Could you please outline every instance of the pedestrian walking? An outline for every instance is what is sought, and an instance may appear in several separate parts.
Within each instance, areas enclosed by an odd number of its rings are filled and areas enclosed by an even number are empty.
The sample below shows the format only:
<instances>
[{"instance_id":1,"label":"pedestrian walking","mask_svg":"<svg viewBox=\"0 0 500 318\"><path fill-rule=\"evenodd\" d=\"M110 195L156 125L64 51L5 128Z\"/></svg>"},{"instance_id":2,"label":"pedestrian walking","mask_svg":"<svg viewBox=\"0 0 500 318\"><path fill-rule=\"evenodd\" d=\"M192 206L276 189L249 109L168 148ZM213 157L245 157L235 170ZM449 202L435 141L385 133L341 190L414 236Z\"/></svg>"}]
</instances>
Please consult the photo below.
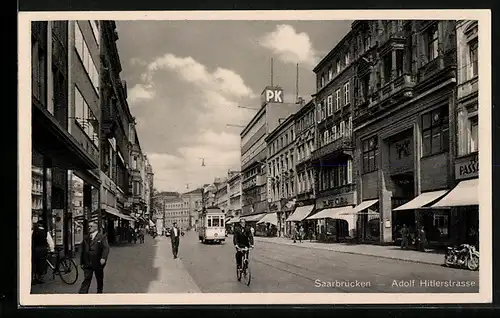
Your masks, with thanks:
<instances>
[{"instance_id":1,"label":"pedestrian walking","mask_svg":"<svg viewBox=\"0 0 500 318\"><path fill-rule=\"evenodd\" d=\"M139 228L139 240L141 244L144 243L145 236L145 232L143 227Z\"/></svg>"},{"instance_id":2,"label":"pedestrian walking","mask_svg":"<svg viewBox=\"0 0 500 318\"><path fill-rule=\"evenodd\" d=\"M298 230L297 227L297 225L295 224L292 229L292 232L293 242L296 243Z\"/></svg>"},{"instance_id":3,"label":"pedestrian walking","mask_svg":"<svg viewBox=\"0 0 500 318\"><path fill-rule=\"evenodd\" d=\"M94 221L89 224L90 228L89 233L83 240L80 260L82 269L84 270L84 279L80 288L79 293L84 294L88 293L94 273L97 281L97 293L103 293L104 273L104 268L106 264L109 253L109 247L107 239L103 234L98 231L97 222Z\"/></svg>"},{"instance_id":4,"label":"pedestrian walking","mask_svg":"<svg viewBox=\"0 0 500 318\"><path fill-rule=\"evenodd\" d=\"M418 231L417 236L418 234L418 249L423 252L427 251L426 250L427 241L426 234L424 227L425 226L421 226Z\"/></svg>"},{"instance_id":5,"label":"pedestrian walking","mask_svg":"<svg viewBox=\"0 0 500 318\"><path fill-rule=\"evenodd\" d=\"M173 224L172 230L171 228L170 234L172 249L174 259L176 259L177 258L180 240L181 232L177 226L177 224L175 221Z\"/></svg>"},{"instance_id":6,"label":"pedestrian walking","mask_svg":"<svg viewBox=\"0 0 500 318\"><path fill-rule=\"evenodd\" d=\"M304 237L304 229L302 225L300 225L299 232L299 241L301 244Z\"/></svg>"},{"instance_id":7,"label":"pedestrian walking","mask_svg":"<svg viewBox=\"0 0 500 318\"><path fill-rule=\"evenodd\" d=\"M46 231L42 221L38 221L34 226L32 230L32 284L40 284L45 283L43 279L46 269L46 264L45 260L48 251L54 252L55 246L54 242L51 235L50 236L50 231Z\"/></svg>"},{"instance_id":8,"label":"pedestrian walking","mask_svg":"<svg viewBox=\"0 0 500 318\"><path fill-rule=\"evenodd\" d=\"M401 249L408 249L409 237L409 230L406 225L407 224L403 224L403 228L400 231L401 236L402 240L401 243Z\"/></svg>"}]
</instances>

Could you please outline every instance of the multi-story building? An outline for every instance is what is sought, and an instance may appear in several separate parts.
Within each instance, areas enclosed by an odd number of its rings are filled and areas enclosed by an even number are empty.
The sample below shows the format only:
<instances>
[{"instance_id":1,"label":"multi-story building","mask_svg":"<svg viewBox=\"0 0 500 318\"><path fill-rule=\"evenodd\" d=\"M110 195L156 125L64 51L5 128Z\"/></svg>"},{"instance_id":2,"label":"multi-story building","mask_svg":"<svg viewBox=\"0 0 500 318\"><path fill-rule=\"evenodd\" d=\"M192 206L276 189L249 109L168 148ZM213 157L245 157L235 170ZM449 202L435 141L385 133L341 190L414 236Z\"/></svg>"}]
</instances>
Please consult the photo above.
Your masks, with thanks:
<instances>
[{"instance_id":1,"label":"multi-story building","mask_svg":"<svg viewBox=\"0 0 500 318\"><path fill-rule=\"evenodd\" d=\"M153 169L151 163L147 159L146 169L147 183L147 187L146 192L147 190L146 199L147 209L143 216L146 220L150 219L150 217L152 213L153 206L154 184L154 174Z\"/></svg>"},{"instance_id":2,"label":"multi-story building","mask_svg":"<svg viewBox=\"0 0 500 318\"><path fill-rule=\"evenodd\" d=\"M237 217L241 215L242 203L242 195L241 174L239 171L228 171L228 185L229 205L228 209L227 216L232 218Z\"/></svg>"},{"instance_id":3,"label":"multi-story building","mask_svg":"<svg viewBox=\"0 0 500 318\"><path fill-rule=\"evenodd\" d=\"M129 177L129 125L133 120L127 100L126 83L120 79L122 68L116 42L118 38L115 21L101 21L100 26L101 44L101 59L100 82L102 127L101 132L101 209L106 212L105 223L104 227L110 242L114 242L116 237L116 229L121 226L127 226L133 219L129 216L128 199L130 194L128 181Z\"/></svg>"},{"instance_id":4,"label":"multi-story building","mask_svg":"<svg viewBox=\"0 0 500 318\"><path fill-rule=\"evenodd\" d=\"M283 91L281 88L267 86L261 95L262 99L261 107L240 134L241 138L241 163L242 185L243 200L242 213L243 216L265 213L268 209L267 194L267 179L266 162L267 152L265 139L269 133L275 129L283 119L296 112L300 105L295 103L283 103Z\"/></svg>"},{"instance_id":5,"label":"multi-story building","mask_svg":"<svg viewBox=\"0 0 500 318\"><path fill-rule=\"evenodd\" d=\"M37 208L32 210L33 220L42 220L54 238L56 246L60 246L67 255L74 251L74 242L72 242L73 221L71 203L68 199L71 183L70 175L79 175L83 180L83 207L86 217L91 218L91 211L100 212L91 194L99 194L98 170L99 166L99 129L100 123L98 82L95 80L99 63L98 36L94 37L92 22L86 21L73 22L63 21L32 21L32 165L38 180L43 184L41 204L37 199ZM82 25L82 41L75 41L74 24ZM77 84L82 91L80 95L74 96ZM87 113L77 113L86 106ZM38 171L42 171L41 179Z\"/></svg>"},{"instance_id":6,"label":"multi-story building","mask_svg":"<svg viewBox=\"0 0 500 318\"><path fill-rule=\"evenodd\" d=\"M316 107L316 147L312 153L311 162L314 167L316 184L314 191L316 200L315 205L316 210L337 208L354 205L356 201L352 167L353 155L352 128L353 90L355 76L354 49L357 38L356 32L351 31L322 59L314 69L317 79L317 90L314 95ZM341 236L355 235L356 220L353 215L346 216L344 215L324 221L320 220L319 227L326 230L321 232L334 232Z\"/></svg>"},{"instance_id":7,"label":"multi-story building","mask_svg":"<svg viewBox=\"0 0 500 318\"><path fill-rule=\"evenodd\" d=\"M379 215L371 225L360 217L360 236L370 236L383 243L392 242L397 236L399 226L406 224L412 231L424 225L430 243L450 240L450 229L461 218L447 209L424 209L444 195L455 184L456 116L455 104L457 72L457 44L455 28L456 21L407 20L354 21L351 32L354 44L351 54L355 61L356 77L354 88L354 115L353 120L355 139L354 166L357 190L357 206L353 212L371 211Z\"/></svg>"},{"instance_id":8,"label":"multi-story building","mask_svg":"<svg viewBox=\"0 0 500 318\"><path fill-rule=\"evenodd\" d=\"M182 193L182 197L188 201L188 210L189 212L188 217L188 221L186 229L195 229L198 221L198 213L201 208L202 204L202 196L203 188L199 188L183 194Z\"/></svg>"},{"instance_id":9,"label":"multi-story building","mask_svg":"<svg viewBox=\"0 0 500 318\"><path fill-rule=\"evenodd\" d=\"M145 193L145 187L147 183L146 172L146 168L147 162L141 148L139 138L136 129L135 121L130 124L129 138L130 160L130 164L129 168L130 174L130 189L131 195L129 199L129 204L131 212L134 216L143 216L147 207Z\"/></svg>"},{"instance_id":10,"label":"multi-story building","mask_svg":"<svg viewBox=\"0 0 500 318\"><path fill-rule=\"evenodd\" d=\"M267 146L267 191L268 195L267 200L269 203L269 212L277 214L278 228L285 233L289 233L291 228L289 223L285 221L293 210L293 206L287 203L294 199L296 194L296 181L295 166L296 162L295 145L295 128L294 113L285 118L273 131L271 131L265 139Z\"/></svg>"},{"instance_id":11,"label":"multi-story building","mask_svg":"<svg viewBox=\"0 0 500 318\"><path fill-rule=\"evenodd\" d=\"M217 184L216 197L216 203L215 205L219 207L222 211L226 213L228 209L229 204L228 185L227 178L225 178L220 180L220 183Z\"/></svg>"},{"instance_id":12,"label":"multi-story building","mask_svg":"<svg viewBox=\"0 0 500 318\"><path fill-rule=\"evenodd\" d=\"M172 228L174 222L176 222L179 228L186 229L190 227L190 197L181 195L177 198L166 200L164 203L164 224L163 222L165 228Z\"/></svg>"},{"instance_id":13,"label":"multi-story building","mask_svg":"<svg viewBox=\"0 0 500 318\"><path fill-rule=\"evenodd\" d=\"M311 160L312 154L316 148L316 135L315 131L316 125L316 109L313 99L300 108L294 117L295 125L295 144L296 162L295 169L297 177L296 194L296 206L302 211L296 215L307 215L314 210L315 202L315 182L314 178L315 174L315 168L312 164ZM289 227L286 232L283 228L280 233L288 233ZM282 215L282 224L284 224L283 219L286 215Z\"/></svg>"},{"instance_id":14,"label":"multi-story building","mask_svg":"<svg viewBox=\"0 0 500 318\"><path fill-rule=\"evenodd\" d=\"M457 242L463 242L465 238L469 238L471 244L478 244L478 238L468 234L475 232L479 234L479 200L478 196L479 190L479 157L478 96L479 71L478 66L478 21L457 21L456 28L457 50L457 80L456 117L456 123L455 142L457 147L451 156L455 156L454 175L454 187L451 192L433 206L433 208L440 207L450 208L452 214L456 215L459 222L450 227L451 240ZM452 220L448 214L434 221L441 228L447 228Z\"/></svg>"}]
</instances>

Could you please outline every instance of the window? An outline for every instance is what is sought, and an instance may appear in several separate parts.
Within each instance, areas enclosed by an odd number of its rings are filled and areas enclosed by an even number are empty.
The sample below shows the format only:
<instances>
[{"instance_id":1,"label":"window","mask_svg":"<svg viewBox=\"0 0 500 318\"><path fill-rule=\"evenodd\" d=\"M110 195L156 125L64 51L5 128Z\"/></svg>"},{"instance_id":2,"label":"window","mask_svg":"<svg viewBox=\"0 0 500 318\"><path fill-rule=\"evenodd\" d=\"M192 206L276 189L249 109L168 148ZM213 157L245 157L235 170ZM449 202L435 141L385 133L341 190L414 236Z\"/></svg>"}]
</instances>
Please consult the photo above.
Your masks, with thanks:
<instances>
[{"instance_id":1,"label":"window","mask_svg":"<svg viewBox=\"0 0 500 318\"><path fill-rule=\"evenodd\" d=\"M331 66L330 66L328 70L328 81L332 80L333 76L333 70Z\"/></svg>"},{"instance_id":2,"label":"window","mask_svg":"<svg viewBox=\"0 0 500 318\"><path fill-rule=\"evenodd\" d=\"M336 111L340 109L341 105L340 93L340 89L339 89L335 91L336 100L335 109Z\"/></svg>"},{"instance_id":3,"label":"window","mask_svg":"<svg viewBox=\"0 0 500 318\"><path fill-rule=\"evenodd\" d=\"M363 141L363 160L362 158L363 166L363 172L366 173L372 172L376 170L377 170L378 148L377 137L372 137L367 140Z\"/></svg>"},{"instance_id":4,"label":"window","mask_svg":"<svg viewBox=\"0 0 500 318\"><path fill-rule=\"evenodd\" d=\"M339 133L340 137L344 136L345 130L345 122L343 121L341 121L339 125Z\"/></svg>"},{"instance_id":5,"label":"window","mask_svg":"<svg viewBox=\"0 0 500 318\"><path fill-rule=\"evenodd\" d=\"M36 98L45 106L47 106L46 93L46 53L38 39L36 41L32 40L32 95ZM45 31L47 26L43 23L41 23L41 28ZM40 32L43 37L44 34L46 38L46 32Z\"/></svg>"},{"instance_id":6,"label":"window","mask_svg":"<svg viewBox=\"0 0 500 318\"><path fill-rule=\"evenodd\" d=\"M321 102L321 120L325 119L326 115L325 116L326 111L326 109L325 111L326 106L324 102L325 101Z\"/></svg>"},{"instance_id":7,"label":"window","mask_svg":"<svg viewBox=\"0 0 500 318\"><path fill-rule=\"evenodd\" d=\"M346 52L345 56L344 57L344 62L346 66L349 65L350 61L350 57L349 52Z\"/></svg>"},{"instance_id":8,"label":"window","mask_svg":"<svg viewBox=\"0 0 500 318\"><path fill-rule=\"evenodd\" d=\"M98 93L99 78L99 74L98 69L90 53L90 51L84 38L78 23L78 21L75 26L75 47L82 63L94 87L96 92Z\"/></svg>"},{"instance_id":9,"label":"window","mask_svg":"<svg viewBox=\"0 0 500 318\"><path fill-rule=\"evenodd\" d=\"M220 218L216 216L214 216L212 220L212 226L215 227L219 227L220 225L219 226L220 222Z\"/></svg>"},{"instance_id":10,"label":"window","mask_svg":"<svg viewBox=\"0 0 500 318\"><path fill-rule=\"evenodd\" d=\"M422 139L423 137L422 146L422 155L427 156L443 152L449 150L449 125L448 110L447 105L422 115Z\"/></svg>"},{"instance_id":11,"label":"window","mask_svg":"<svg viewBox=\"0 0 500 318\"><path fill-rule=\"evenodd\" d=\"M397 50L396 53L396 76L399 77L403 75L404 67L404 51L402 50Z\"/></svg>"},{"instance_id":12,"label":"window","mask_svg":"<svg viewBox=\"0 0 500 318\"><path fill-rule=\"evenodd\" d=\"M338 138L337 133L337 127L335 126L333 126L332 131L332 136L333 140L336 140Z\"/></svg>"},{"instance_id":13,"label":"window","mask_svg":"<svg viewBox=\"0 0 500 318\"><path fill-rule=\"evenodd\" d=\"M348 105L350 102L350 83L348 82L344 84L344 105Z\"/></svg>"},{"instance_id":14,"label":"window","mask_svg":"<svg viewBox=\"0 0 500 318\"><path fill-rule=\"evenodd\" d=\"M98 21L92 20L89 21L92 29L92 31L98 46L99 46L99 38L100 40L99 34Z\"/></svg>"},{"instance_id":15,"label":"window","mask_svg":"<svg viewBox=\"0 0 500 318\"><path fill-rule=\"evenodd\" d=\"M341 67L340 60L337 60L336 63L336 73L340 73L341 69Z\"/></svg>"},{"instance_id":16,"label":"window","mask_svg":"<svg viewBox=\"0 0 500 318\"><path fill-rule=\"evenodd\" d=\"M213 217L209 216L207 218L207 226L210 227L212 226L212 218Z\"/></svg>"},{"instance_id":17,"label":"window","mask_svg":"<svg viewBox=\"0 0 500 318\"><path fill-rule=\"evenodd\" d=\"M472 71L472 77L478 76L478 40L476 39L469 43L469 50L470 60Z\"/></svg>"},{"instance_id":18,"label":"window","mask_svg":"<svg viewBox=\"0 0 500 318\"><path fill-rule=\"evenodd\" d=\"M370 75L369 73L362 77L362 81L363 97L365 100L368 98L369 91Z\"/></svg>"},{"instance_id":19,"label":"window","mask_svg":"<svg viewBox=\"0 0 500 318\"><path fill-rule=\"evenodd\" d=\"M368 35L367 34L364 38L364 44L365 50L368 50L370 48L371 44L371 37Z\"/></svg>"},{"instance_id":20,"label":"window","mask_svg":"<svg viewBox=\"0 0 500 318\"><path fill-rule=\"evenodd\" d=\"M99 149L98 122L96 118L93 114L89 106L83 97L79 90L75 84L75 119L80 127L94 144Z\"/></svg>"},{"instance_id":21,"label":"window","mask_svg":"<svg viewBox=\"0 0 500 318\"><path fill-rule=\"evenodd\" d=\"M383 58L383 70L384 82L386 83L390 81L391 80L392 66L392 52L388 52Z\"/></svg>"},{"instance_id":22,"label":"window","mask_svg":"<svg viewBox=\"0 0 500 318\"><path fill-rule=\"evenodd\" d=\"M470 119L470 138L471 142L470 147L470 152L477 152L478 150L479 139L478 136L478 118L477 116L475 117Z\"/></svg>"},{"instance_id":23,"label":"window","mask_svg":"<svg viewBox=\"0 0 500 318\"><path fill-rule=\"evenodd\" d=\"M438 57L438 28L437 24L432 25L427 32L427 48L428 60L431 61Z\"/></svg>"},{"instance_id":24,"label":"window","mask_svg":"<svg viewBox=\"0 0 500 318\"><path fill-rule=\"evenodd\" d=\"M321 87L324 87L325 83L325 76L323 73L321 76Z\"/></svg>"},{"instance_id":25,"label":"window","mask_svg":"<svg viewBox=\"0 0 500 318\"><path fill-rule=\"evenodd\" d=\"M331 95L329 95L327 99L327 110L328 116L332 115L333 111L333 96Z\"/></svg>"}]
</instances>

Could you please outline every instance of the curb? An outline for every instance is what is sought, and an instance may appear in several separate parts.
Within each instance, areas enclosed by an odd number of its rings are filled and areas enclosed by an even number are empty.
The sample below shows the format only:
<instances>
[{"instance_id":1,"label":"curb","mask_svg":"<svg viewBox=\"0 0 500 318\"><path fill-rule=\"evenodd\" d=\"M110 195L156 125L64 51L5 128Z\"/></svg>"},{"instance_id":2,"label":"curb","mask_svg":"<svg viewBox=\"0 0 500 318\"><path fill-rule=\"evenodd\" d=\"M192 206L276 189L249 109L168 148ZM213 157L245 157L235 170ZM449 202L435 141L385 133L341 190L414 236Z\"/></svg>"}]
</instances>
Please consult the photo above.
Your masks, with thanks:
<instances>
[{"instance_id":1,"label":"curb","mask_svg":"<svg viewBox=\"0 0 500 318\"><path fill-rule=\"evenodd\" d=\"M443 263L428 262L430 261L415 260L407 259L399 257L393 257L363 253L347 251L332 250L321 248L316 246L312 246L294 245L283 243L271 241L261 240L257 240L257 241L270 243L273 244L285 245L302 247L303 248L312 248L324 250L334 252L349 254L356 255L371 256L369 257L382 258L396 260L414 263L415 263L438 266L442 267Z\"/></svg>"}]
</instances>

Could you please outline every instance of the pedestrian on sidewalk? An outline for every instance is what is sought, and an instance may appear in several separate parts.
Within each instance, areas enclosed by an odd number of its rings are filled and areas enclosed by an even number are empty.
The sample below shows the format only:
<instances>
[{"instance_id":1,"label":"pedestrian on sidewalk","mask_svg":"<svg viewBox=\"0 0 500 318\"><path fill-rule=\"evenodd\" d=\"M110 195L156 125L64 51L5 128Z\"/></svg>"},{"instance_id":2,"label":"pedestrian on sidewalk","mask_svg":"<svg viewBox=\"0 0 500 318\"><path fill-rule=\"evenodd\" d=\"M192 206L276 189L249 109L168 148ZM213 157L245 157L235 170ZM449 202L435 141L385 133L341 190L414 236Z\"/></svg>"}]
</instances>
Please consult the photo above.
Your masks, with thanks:
<instances>
[{"instance_id":1,"label":"pedestrian on sidewalk","mask_svg":"<svg viewBox=\"0 0 500 318\"><path fill-rule=\"evenodd\" d=\"M298 232L297 224L295 224L292 229L292 232L293 242L296 243Z\"/></svg>"},{"instance_id":2,"label":"pedestrian on sidewalk","mask_svg":"<svg viewBox=\"0 0 500 318\"><path fill-rule=\"evenodd\" d=\"M426 250L427 241L426 234L424 227L425 226L421 226L418 231L418 249L423 252L427 251Z\"/></svg>"},{"instance_id":3,"label":"pedestrian on sidewalk","mask_svg":"<svg viewBox=\"0 0 500 318\"><path fill-rule=\"evenodd\" d=\"M409 237L409 230L406 225L407 224L403 224L403 227L400 232L401 234L402 241L401 242L401 249L408 249Z\"/></svg>"},{"instance_id":4,"label":"pedestrian on sidewalk","mask_svg":"<svg viewBox=\"0 0 500 318\"><path fill-rule=\"evenodd\" d=\"M302 225L300 225L299 232L299 241L301 244L304 236L304 229Z\"/></svg>"},{"instance_id":5,"label":"pedestrian on sidewalk","mask_svg":"<svg viewBox=\"0 0 500 318\"><path fill-rule=\"evenodd\" d=\"M40 284L44 283L43 277L46 270L46 259L48 250L49 251L54 253L55 245L51 235L49 230L45 231L44 222L41 220L36 223L32 229L32 284Z\"/></svg>"},{"instance_id":6,"label":"pedestrian on sidewalk","mask_svg":"<svg viewBox=\"0 0 500 318\"><path fill-rule=\"evenodd\" d=\"M170 234L172 249L174 259L176 259L177 258L181 234L176 222L174 222L173 225L172 230L171 228Z\"/></svg>"},{"instance_id":7,"label":"pedestrian on sidewalk","mask_svg":"<svg viewBox=\"0 0 500 318\"><path fill-rule=\"evenodd\" d=\"M92 280L93 274L95 273L97 284L97 293L103 293L104 272L104 268L106 264L109 253L109 245L106 236L99 232L97 222L94 221L89 224L90 228L89 233L83 240L80 260L82 269L84 270L84 278L79 291L80 294L87 294Z\"/></svg>"}]
</instances>

